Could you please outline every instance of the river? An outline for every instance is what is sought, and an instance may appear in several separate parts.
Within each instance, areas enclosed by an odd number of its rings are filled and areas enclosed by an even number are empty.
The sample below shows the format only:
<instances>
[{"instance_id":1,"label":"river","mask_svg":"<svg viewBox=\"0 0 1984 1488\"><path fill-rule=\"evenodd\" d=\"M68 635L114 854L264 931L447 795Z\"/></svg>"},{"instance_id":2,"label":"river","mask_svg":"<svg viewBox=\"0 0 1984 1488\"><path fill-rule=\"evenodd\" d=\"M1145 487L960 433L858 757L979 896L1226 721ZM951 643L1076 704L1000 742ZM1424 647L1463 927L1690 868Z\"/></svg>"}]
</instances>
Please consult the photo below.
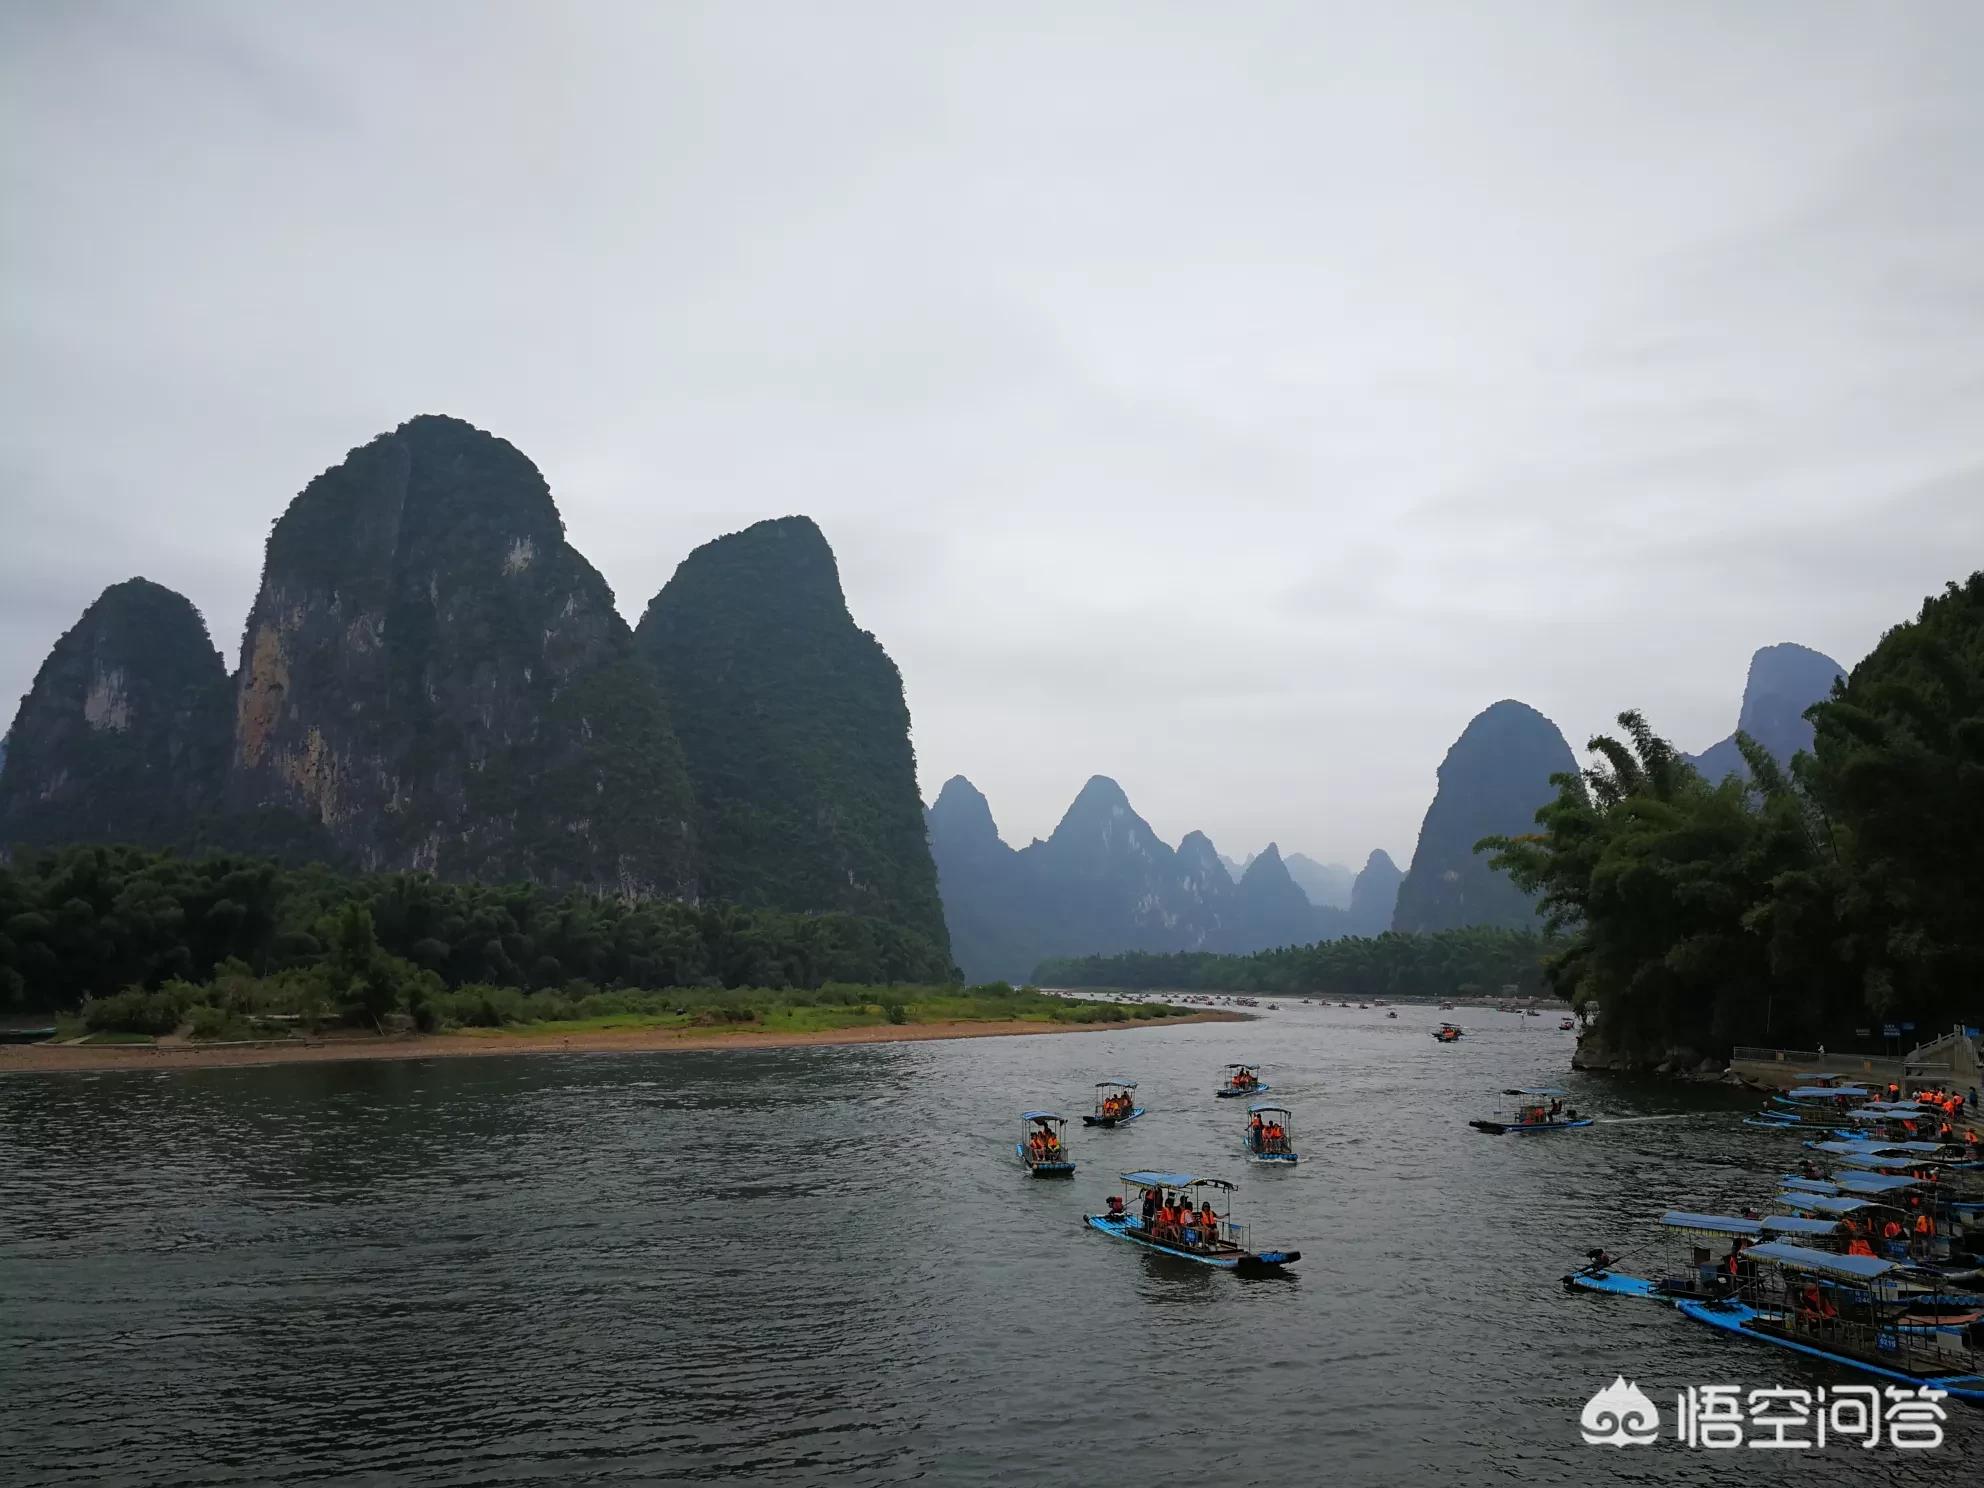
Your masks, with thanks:
<instances>
[{"instance_id":1,"label":"river","mask_svg":"<svg viewBox=\"0 0 1984 1488\"><path fill-rule=\"evenodd\" d=\"M1953 1406L1946 1445L1932 1454L1836 1445L1821 1452L1585 1446L1577 1415L1591 1393L1623 1374L1664 1406L1684 1384L1813 1385L1865 1379L1714 1333L1651 1304L1563 1293L1558 1279L1587 1245L1636 1246L1664 1208L1767 1204L1794 1140L1738 1125L1742 1092L1572 1076L1556 1021L1474 1011L1459 1046L1427 1037L1438 1014L1293 1006L1255 1022L912 1044L681 1055L555 1055L0 1079L0 1481L45 1484L688 1482L1028 1484L1704 1484L1728 1479L1850 1485L1967 1482L1984 1455L1984 1412ZM1173 1166L1234 1177L1257 1243L1303 1250L1297 1280L1249 1281L1151 1257L1080 1227L1120 1169ZM1150 1115L1115 1133L1073 1131L1073 1182L1026 1181L1011 1157L1016 1112L1033 1105L1085 1110L1095 1078L1136 1077ZM1262 1174L1239 1159L1240 1104L1210 1097L1223 1062L1257 1057L1295 1113L1300 1170ZM1508 1105L1502 1087L1557 1079L1606 1121L1579 1133L1531 1140L1477 1135L1464 1121Z\"/></svg>"}]
</instances>

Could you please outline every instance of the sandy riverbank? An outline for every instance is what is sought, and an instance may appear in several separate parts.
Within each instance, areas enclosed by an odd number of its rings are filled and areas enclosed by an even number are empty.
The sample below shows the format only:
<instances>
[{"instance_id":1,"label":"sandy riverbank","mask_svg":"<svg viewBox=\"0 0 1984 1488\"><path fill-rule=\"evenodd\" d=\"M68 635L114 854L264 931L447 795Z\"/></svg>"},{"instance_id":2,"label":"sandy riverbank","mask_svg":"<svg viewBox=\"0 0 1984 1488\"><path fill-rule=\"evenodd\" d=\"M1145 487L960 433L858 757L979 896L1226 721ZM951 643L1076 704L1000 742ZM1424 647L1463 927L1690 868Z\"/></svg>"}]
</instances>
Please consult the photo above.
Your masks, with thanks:
<instances>
[{"instance_id":1,"label":"sandy riverbank","mask_svg":"<svg viewBox=\"0 0 1984 1488\"><path fill-rule=\"evenodd\" d=\"M1202 1011L1171 1018L1080 1024L1027 1021L950 1021L921 1024L860 1026L803 1033L658 1029L613 1029L574 1033L462 1032L392 1037L335 1037L291 1043L219 1046L168 1042L148 1045L0 1044L0 1074L132 1070L179 1070L349 1060L400 1060L541 1053L656 1053L785 1048L1045 1034L1114 1031L1207 1022L1246 1021L1243 1013Z\"/></svg>"}]
</instances>

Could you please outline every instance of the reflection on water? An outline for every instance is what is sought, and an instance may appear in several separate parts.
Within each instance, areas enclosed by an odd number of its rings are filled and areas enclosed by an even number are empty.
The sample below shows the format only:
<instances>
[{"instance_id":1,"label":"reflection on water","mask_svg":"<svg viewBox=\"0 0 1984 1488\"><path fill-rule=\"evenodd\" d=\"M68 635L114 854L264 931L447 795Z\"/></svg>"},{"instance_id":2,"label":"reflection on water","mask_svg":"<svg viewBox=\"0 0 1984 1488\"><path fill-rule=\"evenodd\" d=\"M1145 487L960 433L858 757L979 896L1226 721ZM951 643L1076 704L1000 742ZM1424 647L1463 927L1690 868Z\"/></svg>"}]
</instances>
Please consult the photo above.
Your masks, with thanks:
<instances>
[{"instance_id":1,"label":"reflection on water","mask_svg":"<svg viewBox=\"0 0 1984 1488\"><path fill-rule=\"evenodd\" d=\"M1719 1459L1672 1444L1613 1452L1579 1442L1578 1409L1618 1373L1663 1399L1685 1383L1824 1383L1832 1371L1713 1335L1653 1306L1562 1294L1557 1279L1587 1245L1630 1248L1671 1204L1711 1209L1767 1200L1791 1139L1739 1127L1740 1093L1569 1079L1578 1102L1622 1118L1571 1136L1520 1140L1478 1136L1464 1120L1504 1106L1503 1086L1562 1075L1570 1036L1490 1013L1454 1048L1432 1043L1427 1015L1293 1008L1255 1024L833 1049L652 1056L555 1056L0 1080L0 1349L8 1363L0 1480L104 1484L713 1480L1084 1484L1215 1473L1222 1483L1706 1483L1726 1476ZM1234 1177L1257 1244L1303 1249L1298 1280L1254 1282L1154 1258L1081 1229L1118 1170L1169 1165ZM1010 1154L1015 1113L1033 1105L1085 1110L1093 1079L1120 1071L1138 1078L1149 1116L1117 1132L1074 1131L1075 1182L1028 1182ZM1962 1412L1938 1461L1861 1451L1743 1454L1746 1475L1808 1483L1934 1483L1984 1446L1978 1413ZM1259 1171L1240 1160L1242 1113L1210 1096L1221 1063L1261 1056L1306 1155L1296 1172Z\"/></svg>"}]
</instances>

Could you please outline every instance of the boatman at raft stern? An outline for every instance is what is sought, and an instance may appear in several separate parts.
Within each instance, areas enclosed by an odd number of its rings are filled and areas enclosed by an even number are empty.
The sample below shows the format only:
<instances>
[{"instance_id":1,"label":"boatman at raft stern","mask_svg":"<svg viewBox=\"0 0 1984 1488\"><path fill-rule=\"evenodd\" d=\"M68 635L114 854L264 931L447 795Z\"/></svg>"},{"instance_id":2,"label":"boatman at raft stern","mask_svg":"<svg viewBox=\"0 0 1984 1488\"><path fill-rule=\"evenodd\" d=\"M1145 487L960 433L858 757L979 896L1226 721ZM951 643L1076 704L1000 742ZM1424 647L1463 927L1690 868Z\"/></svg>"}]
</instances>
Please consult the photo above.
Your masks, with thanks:
<instances>
[{"instance_id":1,"label":"boatman at raft stern","mask_svg":"<svg viewBox=\"0 0 1984 1488\"><path fill-rule=\"evenodd\" d=\"M1143 1192L1142 1209L1142 1226L1147 1233L1154 1233L1157 1212L1160 1205L1160 1197L1156 1190L1147 1188Z\"/></svg>"}]
</instances>

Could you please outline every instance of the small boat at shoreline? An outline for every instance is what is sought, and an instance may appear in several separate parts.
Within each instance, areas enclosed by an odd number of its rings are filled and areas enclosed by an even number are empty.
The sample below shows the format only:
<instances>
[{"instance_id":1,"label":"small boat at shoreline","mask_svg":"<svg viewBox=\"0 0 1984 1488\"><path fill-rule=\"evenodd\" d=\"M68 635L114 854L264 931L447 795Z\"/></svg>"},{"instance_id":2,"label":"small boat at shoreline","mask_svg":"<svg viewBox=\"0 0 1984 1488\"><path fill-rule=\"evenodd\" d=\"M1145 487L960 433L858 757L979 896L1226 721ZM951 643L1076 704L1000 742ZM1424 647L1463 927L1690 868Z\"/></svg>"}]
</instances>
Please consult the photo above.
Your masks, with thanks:
<instances>
[{"instance_id":1,"label":"small boat at shoreline","mask_svg":"<svg viewBox=\"0 0 1984 1488\"><path fill-rule=\"evenodd\" d=\"M1140 1171L1121 1174L1125 1194L1112 1197L1105 1213L1084 1215L1084 1224L1101 1233L1174 1259L1229 1271L1245 1277L1286 1275L1284 1268L1301 1259L1300 1251L1255 1251L1247 1247L1247 1227L1233 1218L1233 1194L1238 1186L1228 1181L1179 1173ZM1191 1219L1145 1228L1142 1199L1154 1193L1162 1206L1176 1195ZM1215 1215L1209 1230L1195 1219L1213 1204L1216 1196L1223 1197L1228 1213Z\"/></svg>"},{"instance_id":2,"label":"small boat at shoreline","mask_svg":"<svg viewBox=\"0 0 1984 1488\"><path fill-rule=\"evenodd\" d=\"M1298 1163L1299 1157L1292 1144L1292 1112L1284 1106L1263 1102L1249 1106L1249 1121L1243 1137L1243 1146L1251 1163L1272 1167L1289 1167Z\"/></svg>"},{"instance_id":3,"label":"small boat at shoreline","mask_svg":"<svg viewBox=\"0 0 1984 1488\"><path fill-rule=\"evenodd\" d=\"M1571 1017L1566 1017L1561 1019L1557 1029L1560 1031L1573 1031L1575 1027L1575 1020Z\"/></svg>"},{"instance_id":4,"label":"small boat at shoreline","mask_svg":"<svg viewBox=\"0 0 1984 1488\"><path fill-rule=\"evenodd\" d=\"M1550 1105L1526 1104L1520 1108L1514 1120L1476 1119L1468 1123L1470 1127L1488 1134L1532 1134L1576 1129L1592 1125L1595 1117L1580 1117L1575 1109L1564 1105L1569 1092L1551 1087L1507 1090L1503 1093L1524 1097L1527 1102L1549 1101Z\"/></svg>"},{"instance_id":5,"label":"small boat at shoreline","mask_svg":"<svg viewBox=\"0 0 1984 1488\"><path fill-rule=\"evenodd\" d=\"M1267 1093L1272 1087L1260 1079L1258 1065L1236 1063L1227 1065L1225 1083L1214 1092L1218 1098L1237 1098Z\"/></svg>"},{"instance_id":6,"label":"small boat at shoreline","mask_svg":"<svg viewBox=\"0 0 1984 1488\"><path fill-rule=\"evenodd\" d=\"M1063 1136L1067 1120L1056 1113L1047 1111L1028 1111L1021 1113L1021 1139L1015 1143L1015 1155L1031 1177L1040 1178L1073 1177L1076 1165L1068 1155Z\"/></svg>"},{"instance_id":7,"label":"small boat at shoreline","mask_svg":"<svg viewBox=\"0 0 1984 1488\"><path fill-rule=\"evenodd\" d=\"M1082 1118L1084 1126L1112 1129L1136 1120L1145 1114L1145 1108L1135 1103L1136 1081L1106 1080L1097 1083L1094 1110Z\"/></svg>"}]
</instances>

